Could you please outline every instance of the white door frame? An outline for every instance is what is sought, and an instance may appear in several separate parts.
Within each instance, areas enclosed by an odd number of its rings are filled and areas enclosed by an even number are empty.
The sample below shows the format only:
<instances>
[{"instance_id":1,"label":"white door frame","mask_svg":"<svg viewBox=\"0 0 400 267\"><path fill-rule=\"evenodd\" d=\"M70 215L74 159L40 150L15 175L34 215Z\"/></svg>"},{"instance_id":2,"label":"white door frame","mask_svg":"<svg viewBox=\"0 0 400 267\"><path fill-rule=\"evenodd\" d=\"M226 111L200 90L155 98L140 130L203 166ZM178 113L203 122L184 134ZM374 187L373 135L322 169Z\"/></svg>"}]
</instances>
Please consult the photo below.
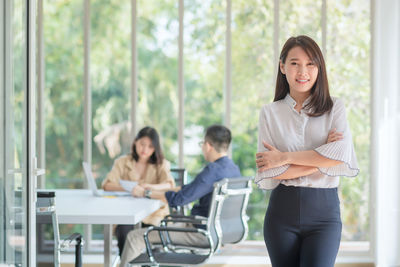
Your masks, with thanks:
<instances>
[{"instance_id":1,"label":"white door frame","mask_svg":"<svg viewBox=\"0 0 400 267\"><path fill-rule=\"evenodd\" d=\"M5 58L4 55L4 45L5 37L4 39L5 34L4 29L5 16L4 1L0 1L0 17L3 19L0 19L0 62L3 62L0 65L0 99L4 99L4 92L5 92L4 88L5 84L4 75L5 68L3 63ZM5 173L4 158L4 139L5 117L4 101L0 101L0 187L1 189L6 178L1 176ZM5 236L3 233L0 237L0 244L5 244ZM0 251L0 259L5 257L4 253L4 249ZM0 207L0 218L4 218L4 214L2 209ZM3 192L0 192L0 199L4 199ZM0 231L5 231L3 230L0 229Z\"/></svg>"},{"instance_id":2,"label":"white door frame","mask_svg":"<svg viewBox=\"0 0 400 267\"><path fill-rule=\"evenodd\" d=\"M22 262L23 266L36 266L36 178L40 172L36 169L35 128L35 118L36 106L35 93L36 89L35 48L35 34L36 0L25 0L21 2L24 9L23 19L24 17L23 26L25 44L24 51L24 68L22 79L22 87L24 91L23 118L25 130L23 136L23 155L26 165L20 170L12 170L22 174L23 182L22 198L26 211L23 219L26 229L26 256L22 258ZM0 122L3 126L0 132L0 141L2 148L0 151L8 151L12 154L7 154L7 157L13 158L13 150L10 143L5 140L6 136L6 131L11 131L13 120L6 114L12 109L8 100L13 97L13 69L5 66L13 66L13 55L12 51L13 43L12 19L14 0L5 0L0 2L0 12L1 16L0 25L0 59L2 63L0 67L0 82L1 94L0 109L1 111ZM5 166L5 154L1 153L0 171L5 175L4 180L8 178L7 175L11 166ZM2 256L7 258L7 254Z\"/></svg>"},{"instance_id":3,"label":"white door frame","mask_svg":"<svg viewBox=\"0 0 400 267\"><path fill-rule=\"evenodd\" d=\"M27 38L27 86L26 90L27 104L27 164L28 171L27 176L27 196L28 204L27 202L28 223L27 228L28 244L27 248L28 262L28 266L36 266L36 198L37 178L38 172L37 168L36 147L36 129L35 125L36 121L36 62L35 58L36 52L36 0L26 0L27 14Z\"/></svg>"}]
</instances>

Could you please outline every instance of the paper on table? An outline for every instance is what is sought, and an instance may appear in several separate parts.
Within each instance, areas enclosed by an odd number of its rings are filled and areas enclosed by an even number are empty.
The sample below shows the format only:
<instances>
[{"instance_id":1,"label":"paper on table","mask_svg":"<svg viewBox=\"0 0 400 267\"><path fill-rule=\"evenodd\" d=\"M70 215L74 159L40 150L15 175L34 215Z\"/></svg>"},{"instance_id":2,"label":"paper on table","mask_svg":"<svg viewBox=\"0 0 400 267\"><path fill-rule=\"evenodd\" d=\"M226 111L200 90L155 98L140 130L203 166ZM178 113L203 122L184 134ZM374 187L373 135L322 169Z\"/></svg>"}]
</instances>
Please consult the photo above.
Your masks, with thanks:
<instances>
[{"instance_id":1,"label":"paper on table","mask_svg":"<svg viewBox=\"0 0 400 267\"><path fill-rule=\"evenodd\" d=\"M133 188L137 185L137 182L125 180L120 180L119 182L122 187L128 192L131 192Z\"/></svg>"}]
</instances>

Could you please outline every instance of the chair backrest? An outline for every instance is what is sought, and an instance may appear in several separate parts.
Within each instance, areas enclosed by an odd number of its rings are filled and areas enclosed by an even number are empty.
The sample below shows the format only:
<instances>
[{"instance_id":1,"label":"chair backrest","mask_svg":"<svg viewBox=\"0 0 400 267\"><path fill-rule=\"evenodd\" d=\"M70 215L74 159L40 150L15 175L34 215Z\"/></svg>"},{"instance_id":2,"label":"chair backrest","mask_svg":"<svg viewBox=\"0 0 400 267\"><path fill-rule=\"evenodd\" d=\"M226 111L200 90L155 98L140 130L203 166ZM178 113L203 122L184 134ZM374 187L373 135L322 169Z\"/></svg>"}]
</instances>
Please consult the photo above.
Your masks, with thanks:
<instances>
[{"instance_id":1,"label":"chair backrest","mask_svg":"<svg viewBox=\"0 0 400 267\"><path fill-rule=\"evenodd\" d=\"M247 237L248 229L246 210L250 194L252 190L251 181L252 183L252 177L240 177L238 178L234 178L224 179L214 184L212 200L208 218L207 227L212 237L214 251L218 250L222 244L233 243L237 243L243 240Z\"/></svg>"},{"instance_id":2,"label":"chair backrest","mask_svg":"<svg viewBox=\"0 0 400 267\"><path fill-rule=\"evenodd\" d=\"M40 267L51 266L60 266L60 249L59 251L60 241L58 223L57 219L55 201L55 192L37 192L36 215L36 230L37 234L36 249L36 266Z\"/></svg>"},{"instance_id":3,"label":"chair backrest","mask_svg":"<svg viewBox=\"0 0 400 267\"><path fill-rule=\"evenodd\" d=\"M170 171L175 181L175 186L182 186L186 184L187 182L187 177L185 168L171 168ZM173 214L185 215L186 214L188 209L187 206L184 206L180 207L170 207L170 213Z\"/></svg>"},{"instance_id":4,"label":"chair backrest","mask_svg":"<svg viewBox=\"0 0 400 267\"><path fill-rule=\"evenodd\" d=\"M187 183L187 179L186 172L185 168L171 168L170 171L175 181L175 185L178 186L182 186Z\"/></svg>"}]
</instances>

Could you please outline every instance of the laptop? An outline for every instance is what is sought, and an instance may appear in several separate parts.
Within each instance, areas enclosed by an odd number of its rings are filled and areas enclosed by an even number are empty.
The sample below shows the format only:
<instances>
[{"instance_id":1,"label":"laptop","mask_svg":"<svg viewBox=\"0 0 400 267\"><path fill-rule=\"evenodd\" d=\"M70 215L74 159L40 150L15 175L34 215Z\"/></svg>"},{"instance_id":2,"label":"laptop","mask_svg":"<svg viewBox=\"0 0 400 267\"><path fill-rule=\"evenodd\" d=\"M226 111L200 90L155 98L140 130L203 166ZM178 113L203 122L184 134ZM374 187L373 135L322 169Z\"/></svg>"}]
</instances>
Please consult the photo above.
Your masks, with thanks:
<instances>
[{"instance_id":1,"label":"laptop","mask_svg":"<svg viewBox=\"0 0 400 267\"><path fill-rule=\"evenodd\" d=\"M86 180L89 188L92 192L94 196L100 197L107 196L130 196L132 195L128 192L114 191L106 191L97 189L97 184L96 186L95 180L92 173L91 166L86 162L82 163Z\"/></svg>"}]
</instances>

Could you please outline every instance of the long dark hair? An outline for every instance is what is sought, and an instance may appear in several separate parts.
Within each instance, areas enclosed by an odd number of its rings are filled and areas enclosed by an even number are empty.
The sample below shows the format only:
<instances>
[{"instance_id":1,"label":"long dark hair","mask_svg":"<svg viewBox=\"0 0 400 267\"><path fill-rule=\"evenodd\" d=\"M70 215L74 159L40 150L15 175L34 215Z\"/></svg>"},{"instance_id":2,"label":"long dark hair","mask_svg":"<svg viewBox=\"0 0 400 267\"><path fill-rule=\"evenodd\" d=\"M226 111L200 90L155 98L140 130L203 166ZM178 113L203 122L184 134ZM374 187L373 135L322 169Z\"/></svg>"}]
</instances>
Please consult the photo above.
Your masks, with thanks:
<instances>
[{"instance_id":1,"label":"long dark hair","mask_svg":"<svg viewBox=\"0 0 400 267\"><path fill-rule=\"evenodd\" d=\"M154 128L150 127L144 127L138 132L132 145L132 157L136 160L134 161L138 161L139 157L139 155L137 154L135 142L140 139L144 137L148 137L151 141L154 148L154 153L150 156L149 161L150 164L160 164L163 162L164 156L161 148L159 136L157 132Z\"/></svg>"},{"instance_id":2,"label":"long dark hair","mask_svg":"<svg viewBox=\"0 0 400 267\"><path fill-rule=\"evenodd\" d=\"M332 109L333 103L329 93L329 87L325 63L321 50L315 41L307 36L301 35L296 37L292 37L287 40L282 49L280 56L280 62L285 63L288 54L291 49L295 47L301 47L318 68L318 75L315 83L311 89L311 98L309 102L305 107L308 111L307 115L314 117L320 116ZM289 85L285 76L281 71L279 64L276 84L274 102L285 98L290 91Z\"/></svg>"}]
</instances>

